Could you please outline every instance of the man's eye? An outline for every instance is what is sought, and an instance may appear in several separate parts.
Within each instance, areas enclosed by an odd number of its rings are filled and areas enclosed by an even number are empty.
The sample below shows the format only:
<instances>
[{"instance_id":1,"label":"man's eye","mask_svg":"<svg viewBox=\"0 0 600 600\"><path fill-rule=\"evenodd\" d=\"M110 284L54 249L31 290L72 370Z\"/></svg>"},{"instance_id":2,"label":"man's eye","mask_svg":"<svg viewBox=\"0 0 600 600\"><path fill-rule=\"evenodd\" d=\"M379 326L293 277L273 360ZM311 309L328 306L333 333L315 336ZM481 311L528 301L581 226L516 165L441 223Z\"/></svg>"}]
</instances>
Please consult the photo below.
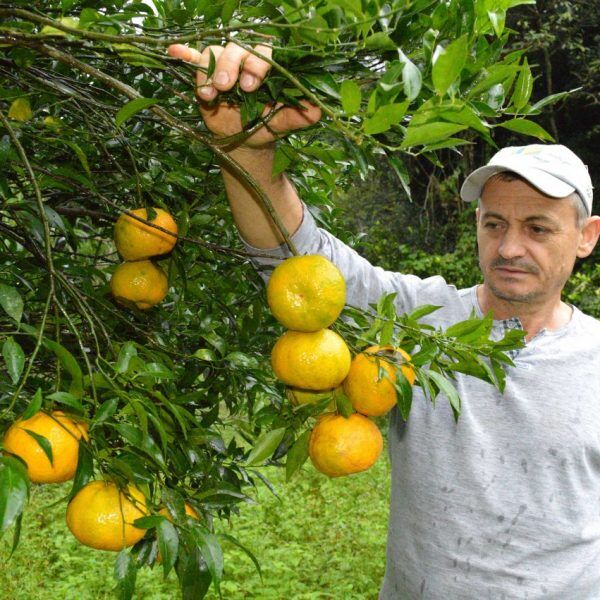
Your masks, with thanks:
<instances>
[{"instance_id":1,"label":"man's eye","mask_svg":"<svg viewBox=\"0 0 600 600\"><path fill-rule=\"evenodd\" d=\"M498 223L494 222L486 222L483 226L487 229L493 230L498 229L499 225Z\"/></svg>"},{"instance_id":2,"label":"man's eye","mask_svg":"<svg viewBox=\"0 0 600 600\"><path fill-rule=\"evenodd\" d=\"M536 234L543 234L547 232L547 230L545 227L533 225L531 228L532 231Z\"/></svg>"}]
</instances>

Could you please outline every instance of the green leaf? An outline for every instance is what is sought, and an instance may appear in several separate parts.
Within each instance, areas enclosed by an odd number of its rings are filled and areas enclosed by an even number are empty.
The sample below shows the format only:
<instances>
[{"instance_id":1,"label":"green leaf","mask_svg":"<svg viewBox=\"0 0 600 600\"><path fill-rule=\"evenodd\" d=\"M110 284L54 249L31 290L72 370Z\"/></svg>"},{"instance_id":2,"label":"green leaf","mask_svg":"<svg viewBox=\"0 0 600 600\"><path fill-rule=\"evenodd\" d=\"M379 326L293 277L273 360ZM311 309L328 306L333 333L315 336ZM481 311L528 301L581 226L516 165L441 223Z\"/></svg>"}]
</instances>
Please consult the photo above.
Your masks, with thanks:
<instances>
[{"instance_id":1,"label":"green leaf","mask_svg":"<svg viewBox=\"0 0 600 600\"><path fill-rule=\"evenodd\" d=\"M282 143L276 148L272 172L272 177L275 177L286 170L292 164L298 159L298 153L292 147L284 143Z\"/></svg>"},{"instance_id":2,"label":"green leaf","mask_svg":"<svg viewBox=\"0 0 600 600\"><path fill-rule=\"evenodd\" d=\"M286 428L277 428L260 436L255 443L247 459L246 464L248 466L254 466L262 463L269 457L270 457L281 442L285 434Z\"/></svg>"},{"instance_id":3,"label":"green leaf","mask_svg":"<svg viewBox=\"0 0 600 600\"><path fill-rule=\"evenodd\" d=\"M516 110L520 110L527 105L532 93L533 87L533 79L530 68L528 64L527 58L525 58L519 75L516 82L512 97L512 104Z\"/></svg>"},{"instance_id":4,"label":"green leaf","mask_svg":"<svg viewBox=\"0 0 600 600\"><path fill-rule=\"evenodd\" d=\"M413 391L412 387L401 369L395 369L396 376L396 380L394 383L393 381L396 392L397 404L404 421L407 421L412 405Z\"/></svg>"},{"instance_id":5,"label":"green leaf","mask_svg":"<svg viewBox=\"0 0 600 600\"><path fill-rule=\"evenodd\" d=\"M262 582L262 573L260 565L257 559L253 553L239 542L237 539L230 535L226 534L219 534L219 537L224 539L232 543L242 550L253 562Z\"/></svg>"},{"instance_id":6,"label":"green leaf","mask_svg":"<svg viewBox=\"0 0 600 600\"><path fill-rule=\"evenodd\" d=\"M2 347L2 352L7 369L13 383L16 385L19 380L24 367L25 359L24 353L20 345L11 337L7 338Z\"/></svg>"},{"instance_id":7,"label":"green leaf","mask_svg":"<svg viewBox=\"0 0 600 600\"><path fill-rule=\"evenodd\" d=\"M436 305L431 305L423 305L418 307L412 312L407 317L411 319L417 321L422 318L438 310L443 307Z\"/></svg>"},{"instance_id":8,"label":"green leaf","mask_svg":"<svg viewBox=\"0 0 600 600\"><path fill-rule=\"evenodd\" d=\"M201 360L212 362L216 361L217 357L214 351L210 349L206 348L202 348L194 352L193 356Z\"/></svg>"},{"instance_id":9,"label":"green leaf","mask_svg":"<svg viewBox=\"0 0 600 600\"><path fill-rule=\"evenodd\" d=\"M245 369L252 368L258 368L259 364L258 360L254 357L244 353L238 351L234 351L225 356L224 360L228 361L232 367L240 367Z\"/></svg>"},{"instance_id":10,"label":"green leaf","mask_svg":"<svg viewBox=\"0 0 600 600\"><path fill-rule=\"evenodd\" d=\"M181 553L180 557L176 564L176 570L180 585L182 596L182 600L200 600L204 598L210 586L211 580L211 576L206 563L199 549L194 542L189 552Z\"/></svg>"},{"instance_id":11,"label":"green leaf","mask_svg":"<svg viewBox=\"0 0 600 600\"><path fill-rule=\"evenodd\" d=\"M219 590L223 572L224 561L221 547L216 536L210 533L194 529L194 533L199 544L201 552L216 588L218 592Z\"/></svg>"},{"instance_id":12,"label":"green leaf","mask_svg":"<svg viewBox=\"0 0 600 600\"><path fill-rule=\"evenodd\" d=\"M73 484L68 497L71 498L90 481L94 478L94 463L92 453L87 443L79 442L77 469L73 480Z\"/></svg>"},{"instance_id":13,"label":"green leaf","mask_svg":"<svg viewBox=\"0 0 600 600\"><path fill-rule=\"evenodd\" d=\"M209 48L209 63L206 74L207 80L209 80L213 77L216 65L216 58L212 49Z\"/></svg>"},{"instance_id":14,"label":"green leaf","mask_svg":"<svg viewBox=\"0 0 600 600\"><path fill-rule=\"evenodd\" d=\"M140 372L140 374L149 375L158 379L174 379L175 377L174 373L164 365L160 363L154 362L145 363L143 368Z\"/></svg>"},{"instance_id":15,"label":"green leaf","mask_svg":"<svg viewBox=\"0 0 600 600\"><path fill-rule=\"evenodd\" d=\"M420 145L429 144L440 141L451 136L460 131L467 129L466 125L442 122L432 122L424 125L409 127L407 129L406 135L401 145L404 148Z\"/></svg>"},{"instance_id":16,"label":"green leaf","mask_svg":"<svg viewBox=\"0 0 600 600\"><path fill-rule=\"evenodd\" d=\"M498 110L503 106L505 99L505 89L503 84L499 83L489 88L486 99L488 108L489 107L494 111Z\"/></svg>"},{"instance_id":17,"label":"green leaf","mask_svg":"<svg viewBox=\"0 0 600 600\"><path fill-rule=\"evenodd\" d=\"M513 78L520 69L519 65L507 64L509 65L501 64L497 65L493 65L487 69L482 70L483 79L478 83L469 91L468 96L470 98L477 96L480 92L488 90L493 86L500 83L505 84Z\"/></svg>"},{"instance_id":18,"label":"green leaf","mask_svg":"<svg viewBox=\"0 0 600 600\"><path fill-rule=\"evenodd\" d=\"M13 287L0 283L0 304L6 313L18 323L20 322L22 316L24 303L20 293Z\"/></svg>"},{"instance_id":19,"label":"green leaf","mask_svg":"<svg viewBox=\"0 0 600 600\"><path fill-rule=\"evenodd\" d=\"M162 560L164 577L166 577L174 566L177 559L179 547L179 537L176 529L174 525L166 519L163 519L157 526L158 544L159 550Z\"/></svg>"},{"instance_id":20,"label":"green leaf","mask_svg":"<svg viewBox=\"0 0 600 600\"><path fill-rule=\"evenodd\" d=\"M378 51L385 50L396 50L397 46L395 42L391 39L387 33L381 31L375 33L371 35L365 39L365 48L368 50L374 50Z\"/></svg>"},{"instance_id":21,"label":"green leaf","mask_svg":"<svg viewBox=\"0 0 600 600\"><path fill-rule=\"evenodd\" d=\"M31 107L29 101L29 99L25 97L21 97L14 100L11 104L9 108L8 114L8 118L16 121L23 122L29 121L33 115Z\"/></svg>"},{"instance_id":22,"label":"green leaf","mask_svg":"<svg viewBox=\"0 0 600 600\"><path fill-rule=\"evenodd\" d=\"M83 375L81 369L72 354L63 346L55 341L44 338L43 344L55 354L64 368L72 377L72 383L70 391L75 396L80 397L83 393Z\"/></svg>"},{"instance_id":23,"label":"green leaf","mask_svg":"<svg viewBox=\"0 0 600 600\"><path fill-rule=\"evenodd\" d=\"M506 17L506 11L499 8L492 11L488 11L488 17L497 36L499 38L501 37L504 30L505 23Z\"/></svg>"},{"instance_id":24,"label":"green leaf","mask_svg":"<svg viewBox=\"0 0 600 600\"><path fill-rule=\"evenodd\" d=\"M339 100L340 100L340 95L338 91L338 85L332 75L326 72L319 74L313 74L307 75L302 78L304 82L327 95Z\"/></svg>"},{"instance_id":25,"label":"green leaf","mask_svg":"<svg viewBox=\"0 0 600 600\"><path fill-rule=\"evenodd\" d=\"M53 466L53 458L52 447L48 439L45 437L25 428L21 428L29 435L35 440L42 449L50 462Z\"/></svg>"},{"instance_id":26,"label":"green leaf","mask_svg":"<svg viewBox=\"0 0 600 600\"><path fill-rule=\"evenodd\" d=\"M305 462L309 455L309 450L308 452L311 430L307 430L298 437L288 452L286 462L286 481L290 481L293 476Z\"/></svg>"},{"instance_id":27,"label":"green leaf","mask_svg":"<svg viewBox=\"0 0 600 600\"><path fill-rule=\"evenodd\" d=\"M19 460L10 456L0 455L0 536L13 525L22 513L29 496L29 487L30 485L25 465Z\"/></svg>"},{"instance_id":28,"label":"green leaf","mask_svg":"<svg viewBox=\"0 0 600 600\"><path fill-rule=\"evenodd\" d=\"M51 394L47 396L47 399L67 406L74 409L79 412L83 414L84 409L80 401L73 395L67 392L58 391Z\"/></svg>"},{"instance_id":29,"label":"green leaf","mask_svg":"<svg viewBox=\"0 0 600 600\"><path fill-rule=\"evenodd\" d=\"M418 67L399 50L400 60L403 64L402 77L403 86L405 95L409 101L413 101L420 93L422 86L422 75Z\"/></svg>"},{"instance_id":30,"label":"green leaf","mask_svg":"<svg viewBox=\"0 0 600 600\"><path fill-rule=\"evenodd\" d=\"M363 127L365 133L371 135L381 133L387 131L394 125L400 123L406 113L408 106L407 102L395 103L382 106L377 110L373 116L365 121Z\"/></svg>"},{"instance_id":31,"label":"green leaf","mask_svg":"<svg viewBox=\"0 0 600 600\"><path fill-rule=\"evenodd\" d=\"M430 370L428 373L428 377L432 379L443 394L445 394L449 401L454 413L455 420L458 420L458 416L460 415L461 405L460 397L454 385L445 377L435 371Z\"/></svg>"},{"instance_id":32,"label":"green leaf","mask_svg":"<svg viewBox=\"0 0 600 600\"><path fill-rule=\"evenodd\" d=\"M342 106L344 111L347 116L351 116L356 114L360 111L362 96L360 88L356 82L349 80L344 80L341 85L340 89Z\"/></svg>"},{"instance_id":33,"label":"green leaf","mask_svg":"<svg viewBox=\"0 0 600 600\"><path fill-rule=\"evenodd\" d=\"M351 414L355 412L352 404L349 398L345 394L341 393L335 393L336 411L346 418L349 418Z\"/></svg>"},{"instance_id":34,"label":"green leaf","mask_svg":"<svg viewBox=\"0 0 600 600\"><path fill-rule=\"evenodd\" d=\"M225 0L222 10L221 14L221 18L224 24L228 24L233 16L234 12L238 5L238 0Z\"/></svg>"},{"instance_id":35,"label":"green leaf","mask_svg":"<svg viewBox=\"0 0 600 600\"><path fill-rule=\"evenodd\" d=\"M397 296L397 291L392 293L384 294L378 299L376 310L377 310L377 314L387 318L394 319L396 316L396 311L394 302Z\"/></svg>"},{"instance_id":36,"label":"green leaf","mask_svg":"<svg viewBox=\"0 0 600 600\"><path fill-rule=\"evenodd\" d=\"M131 44L113 43L112 46L122 60L130 65L143 67L147 69L164 69L165 65L161 61L156 59L149 53Z\"/></svg>"},{"instance_id":37,"label":"green leaf","mask_svg":"<svg viewBox=\"0 0 600 600\"><path fill-rule=\"evenodd\" d=\"M166 517L162 515L154 515L150 516L146 516L135 519L133 523L135 527L149 530L157 527L166 520Z\"/></svg>"},{"instance_id":38,"label":"green leaf","mask_svg":"<svg viewBox=\"0 0 600 600\"><path fill-rule=\"evenodd\" d=\"M22 512L17 518L15 524L12 547L11 546L11 551L8 557L10 559L14 553L18 545L20 538L22 526L23 514ZM0 535L1 538L1 532Z\"/></svg>"},{"instance_id":39,"label":"green leaf","mask_svg":"<svg viewBox=\"0 0 600 600\"><path fill-rule=\"evenodd\" d=\"M157 104L158 100L149 98L138 98L127 103L119 110L115 118L115 123L118 128L127 120L137 113L155 104Z\"/></svg>"},{"instance_id":40,"label":"green leaf","mask_svg":"<svg viewBox=\"0 0 600 600\"><path fill-rule=\"evenodd\" d=\"M456 338L465 343L470 343L482 337L488 339L493 324L491 313L488 313L488 315L482 319L478 318L474 318L459 322L446 329L445 333L447 336Z\"/></svg>"},{"instance_id":41,"label":"green leaf","mask_svg":"<svg viewBox=\"0 0 600 600\"><path fill-rule=\"evenodd\" d=\"M122 549L117 556L114 569L114 576L117 582L118 599L122 600L130 600L133 596L136 582L137 570L134 559L127 549Z\"/></svg>"},{"instance_id":42,"label":"green leaf","mask_svg":"<svg viewBox=\"0 0 600 600\"><path fill-rule=\"evenodd\" d=\"M61 142L69 146L75 153L90 180L92 176L86 154L83 151L75 142L63 138L59 138Z\"/></svg>"},{"instance_id":43,"label":"green leaf","mask_svg":"<svg viewBox=\"0 0 600 600\"><path fill-rule=\"evenodd\" d=\"M443 96L459 75L465 64L468 53L468 37L466 34L451 43L445 48L438 46L434 54L433 61L432 76L434 87L439 96Z\"/></svg>"},{"instance_id":44,"label":"green leaf","mask_svg":"<svg viewBox=\"0 0 600 600\"><path fill-rule=\"evenodd\" d=\"M549 95L545 97L536 103L529 109L528 114L537 114L540 110L546 106L551 105L568 96L572 94L581 90L583 88L575 88L571 90Z\"/></svg>"},{"instance_id":45,"label":"green leaf","mask_svg":"<svg viewBox=\"0 0 600 600\"><path fill-rule=\"evenodd\" d=\"M119 398L112 398L105 401L99 408L92 422L92 427L97 425L109 419L116 412L119 402Z\"/></svg>"},{"instance_id":46,"label":"green leaf","mask_svg":"<svg viewBox=\"0 0 600 600\"><path fill-rule=\"evenodd\" d=\"M24 420L26 420L38 413L41 408L42 404L42 393L41 388L38 388L35 393L26 409L23 413L21 417Z\"/></svg>"},{"instance_id":47,"label":"green leaf","mask_svg":"<svg viewBox=\"0 0 600 600\"><path fill-rule=\"evenodd\" d=\"M405 163L397 156L390 152L386 152L386 155L391 166L392 166L393 170L406 194L408 199L412 200L410 184L410 176Z\"/></svg>"},{"instance_id":48,"label":"green leaf","mask_svg":"<svg viewBox=\"0 0 600 600\"><path fill-rule=\"evenodd\" d=\"M542 140L549 141L554 141L554 138L544 129L538 124L523 118L517 118L500 123L499 126L511 131L535 137Z\"/></svg>"},{"instance_id":49,"label":"green leaf","mask_svg":"<svg viewBox=\"0 0 600 600\"><path fill-rule=\"evenodd\" d=\"M394 321L387 320L383 325L380 332L379 339L379 343L382 347L390 344L393 338L394 332Z\"/></svg>"}]
</instances>

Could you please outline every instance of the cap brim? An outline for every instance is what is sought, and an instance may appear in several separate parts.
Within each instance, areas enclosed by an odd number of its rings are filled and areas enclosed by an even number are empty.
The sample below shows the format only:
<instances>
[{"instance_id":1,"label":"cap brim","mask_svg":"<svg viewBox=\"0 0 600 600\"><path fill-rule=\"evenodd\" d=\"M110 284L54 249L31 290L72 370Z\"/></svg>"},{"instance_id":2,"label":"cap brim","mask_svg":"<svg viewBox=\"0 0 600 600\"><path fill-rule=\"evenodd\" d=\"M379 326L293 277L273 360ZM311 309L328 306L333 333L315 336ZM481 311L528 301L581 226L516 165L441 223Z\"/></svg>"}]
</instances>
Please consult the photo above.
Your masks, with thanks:
<instances>
[{"instance_id":1,"label":"cap brim","mask_svg":"<svg viewBox=\"0 0 600 600\"><path fill-rule=\"evenodd\" d=\"M525 179L544 194L551 197L560 198L568 196L577 190L574 187L555 177L543 171L531 167L523 168L518 165L510 164L512 165L487 165L473 171L466 179L461 188L460 194L463 201L468 202L478 200L481 196L485 183L494 175L502 172L511 171L517 173Z\"/></svg>"}]
</instances>

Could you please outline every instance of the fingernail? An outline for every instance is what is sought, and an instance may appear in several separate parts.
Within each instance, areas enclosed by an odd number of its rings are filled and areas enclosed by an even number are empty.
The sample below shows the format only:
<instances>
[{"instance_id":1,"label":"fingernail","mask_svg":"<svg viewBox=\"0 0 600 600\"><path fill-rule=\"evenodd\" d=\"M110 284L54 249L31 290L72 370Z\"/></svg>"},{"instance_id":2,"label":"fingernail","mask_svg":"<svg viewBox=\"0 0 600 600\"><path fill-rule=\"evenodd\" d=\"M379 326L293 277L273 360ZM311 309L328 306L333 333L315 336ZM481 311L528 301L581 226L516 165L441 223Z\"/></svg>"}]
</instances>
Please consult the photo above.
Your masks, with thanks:
<instances>
[{"instance_id":1,"label":"fingernail","mask_svg":"<svg viewBox=\"0 0 600 600\"><path fill-rule=\"evenodd\" d=\"M240 84L242 88L248 90L252 89L255 85L256 81L256 77L250 74L244 73L246 74L242 74L240 81Z\"/></svg>"},{"instance_id":2,"label":"fingernail","mask_svg":"<svg viewBox=\"0 0 600 600\"><path fill-rule=\"evenodd\" d=\"M229 81L229 77L228 73L223 71L218 71L213 79L214 83L218 84L219 85L226 85Z\"/></svg>"},{"instance_id":3,"label":"fingernail","mask_svg":"<svg viewBox=\"0 0 600 600\"><path fill-rule=\"evenodd\" d=\"M210 86L203 86L199 88L199 94L205 98L207 99L211 99L216 93L216 91L214 87Z\"/></svg>"}]
</instances>

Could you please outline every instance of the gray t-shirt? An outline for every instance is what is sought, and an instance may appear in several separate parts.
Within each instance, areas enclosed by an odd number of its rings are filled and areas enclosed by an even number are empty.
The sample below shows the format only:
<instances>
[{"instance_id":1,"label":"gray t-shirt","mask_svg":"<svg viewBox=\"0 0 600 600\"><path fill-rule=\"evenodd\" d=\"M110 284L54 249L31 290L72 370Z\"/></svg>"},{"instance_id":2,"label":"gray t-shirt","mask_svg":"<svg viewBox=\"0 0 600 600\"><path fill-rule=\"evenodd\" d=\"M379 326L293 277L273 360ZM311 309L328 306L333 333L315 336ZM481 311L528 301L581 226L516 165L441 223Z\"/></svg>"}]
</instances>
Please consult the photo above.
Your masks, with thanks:
<instances>
[{"instance_id":1,"label":"gray t-shirt","mask_svg":"<svg viewBox=\"0 0 600 600\"><path fill-rule=\"evenodd\" d=\"M460 419L455 424L448 401L439 397L434 408L417 387L407 423L394 408L390 418L389 447L392 469L392 487L385 576L379 598L385 600L424 598L436 600L517 599L600 600L600 322L574 308L570 322L559 330L539 332L515 358L515 367L508 370L505 394L475 378L458 375L457 387L463 403ZM318 228L306 208L303 223L292 239L300 254L321 254L336 263L347 281L349 305L366 308L384 293L397 292L396 305L400 313L424 304L436 304L444 307L423 320L441 328L469 317L472 311L483 317L474 288L458 290L439 277L424 278L385 271L372 265L328 232ZM502 337L505 328L520 327L518 319L494 322L493 337ZM287 257L285 248L261 251L247 246L253 252ZM270 265L277 261L258 257L255 264Z\"/></svg>"}]
</instances>

